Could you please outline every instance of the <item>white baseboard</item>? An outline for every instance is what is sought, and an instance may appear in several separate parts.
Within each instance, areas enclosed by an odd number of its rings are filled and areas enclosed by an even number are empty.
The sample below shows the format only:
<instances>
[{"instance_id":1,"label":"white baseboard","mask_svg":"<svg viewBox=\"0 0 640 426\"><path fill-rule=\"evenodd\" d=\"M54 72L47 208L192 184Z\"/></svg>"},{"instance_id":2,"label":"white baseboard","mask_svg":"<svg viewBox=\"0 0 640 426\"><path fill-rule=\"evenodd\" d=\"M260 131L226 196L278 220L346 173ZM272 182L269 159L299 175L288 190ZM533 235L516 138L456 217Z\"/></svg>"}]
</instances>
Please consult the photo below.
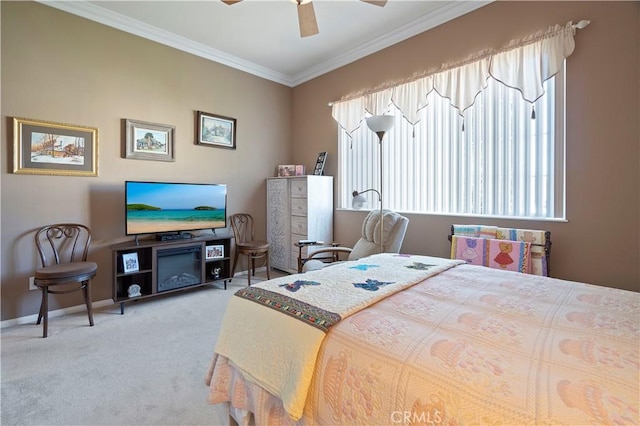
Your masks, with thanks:
<instances>
[{"instance_id":1,"label":"white baseboard","mask_svg":"<svg viewBox=\"0 0 640 426\"><path fill-rule=\"evenodd\" d=\"M11 326L16 325L31 323L35 324L38 318L38 314L34 314L6 320L0 322L0 329ZM48 313L49 318L53 318L73 313L84 311L86 310L86 305L82 304L66 308L55 310ZM105 306L114 305L112 298L91 303L93 308L100 308Z\"/></svg>"},{"instance_id":2,"label":"white baseboard","mask_svg":"<svg viewBox=\"0 0 640 426\"><path fill-rule=\"evenodd\" d=\"M31 315L27 315L23 317L14 318L6 320L0 322L0 329L14 325L23 324L35 324L38 319L38 314ZM63 315L71 314L83 311L88 308L84 305L71 306L67 308L57 309L54 311L49 311L49 318L59 317ZM105 299L97 302L93 302L93 308L101 308L104 306L115 305L112 299ZM235 277L247 276L248 270L236 272ZM256 268L256 272L263 272L267 270L267 266L261 266Z\"/></svg>"},{"instance_id":3,"label":"white baseboard","mask_svg":"<svg viewBox=\"0 0 640 426\"><path fill-rule=\"evenodd\" d=\"M0 329L3 328L21 324L33 323L37 322L38 314L33 314L25 316L6 320L0 322ZM83 304L51 311L49 311L49 318L53 318L86 310L86 306ZM105 306L114 305L113 299L107 299L101 301L93 302L93 308L100 308ZM246 276L249 270L244 270L242 271L236 272L235 277ZM266 272L266 266L256 267L256 272Z\"/></svg>"}]
</instances>

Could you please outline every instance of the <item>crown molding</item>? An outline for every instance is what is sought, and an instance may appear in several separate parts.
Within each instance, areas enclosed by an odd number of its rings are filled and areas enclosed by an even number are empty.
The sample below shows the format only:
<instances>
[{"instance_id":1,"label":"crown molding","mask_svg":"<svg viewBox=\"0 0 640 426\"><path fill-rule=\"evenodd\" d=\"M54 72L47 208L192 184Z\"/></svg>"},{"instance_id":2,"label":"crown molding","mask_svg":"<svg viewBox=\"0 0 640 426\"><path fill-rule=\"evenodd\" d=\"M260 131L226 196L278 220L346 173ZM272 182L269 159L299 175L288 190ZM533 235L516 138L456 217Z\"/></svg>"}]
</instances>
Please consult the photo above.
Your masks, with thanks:
<instances>
[{"instance_id":1,"label":"crown molding","mask_svg":"<svg viewBox=\"0 0 640 426\"><path fill-rule=\"evenodd\" d=\"M177 35L159 28L84 1L60 1L36 0L37 2L117 29L209 60L291 87L292 77L287 75L256 64L202 44Z\"/></svg>"},{"instance_id":2,"label":"crown molding","mask_svg":"<svg viewBox=\"0 0 640 426\"><path fill-rule=\"evenodd\" d=\"M495 0L469 1L459 1L449 2L433 12L395 30L374 39L358 47L308 69L295 75L284 74L177 35L156 27L111 11L91 3L79 1L36 0L37 2L108 26L203 58L286 86L293 87L353 62L388 47L484 6Z\"/></svg>"},{"instance_id":3,"label":"crown molding","mask_svg":"<svg viewBox=\"0 0 640 426\"><path fill-rule=\"evenodd\" d=\"M374 39L356 48L337 56L326 62L319 64L292 77L292 87L296 86L319 76L327 73L412 37L491 3L496 0L489 0L473 1L456 1L447 3L438 9L399 28Z\"/></svg>"}]
</instances>

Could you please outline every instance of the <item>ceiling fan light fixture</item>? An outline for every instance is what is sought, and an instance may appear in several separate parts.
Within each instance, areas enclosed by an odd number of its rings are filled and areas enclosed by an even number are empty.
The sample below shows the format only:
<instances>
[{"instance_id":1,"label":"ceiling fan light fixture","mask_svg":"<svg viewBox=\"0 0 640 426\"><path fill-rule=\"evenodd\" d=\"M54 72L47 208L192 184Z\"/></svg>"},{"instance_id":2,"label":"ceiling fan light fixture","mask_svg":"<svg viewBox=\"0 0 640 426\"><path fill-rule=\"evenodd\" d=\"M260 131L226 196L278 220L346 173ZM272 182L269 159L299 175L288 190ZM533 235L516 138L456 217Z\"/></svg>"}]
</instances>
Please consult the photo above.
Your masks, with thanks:
<instances>
[{"instance_id":1,"label":"ceiling fan light fixture","mask_svg":"<svg viewBox=\"0 0 640 426\"><path fill-rule=\"evenodd\" d=\"M303 0L299 0L294 2L297 3L298 17L300 33L300 37L306 37L318 34L319 32L313 4L310 0L306 2Z\"/></svg>"},{"instance_id":2,"label":"ceiling fan light fixture","mask_svg":"<svg viewBox=\"0 0 640 426\"><path fill-rule=\"evenodd\" d=\"M312 0L289 0L293 3L297 5L300 34L302 38L318 34L319 31ZM388 0L361 0L361 1L378 6L384 7ZM243 0L220 0L227 5L232 5Z\"/></svg>"},{"instance_id":3,"label":"ceiling fan light fixture","mask_svg":"<svg viewBox=\"0 0 640 426\"><path fill-rule=\"evenodd\" d=\"M387 1L388 0L360 0L366 3L372 4L380 7L384 7L386 5Z\"/></svg>"}]
</instances>

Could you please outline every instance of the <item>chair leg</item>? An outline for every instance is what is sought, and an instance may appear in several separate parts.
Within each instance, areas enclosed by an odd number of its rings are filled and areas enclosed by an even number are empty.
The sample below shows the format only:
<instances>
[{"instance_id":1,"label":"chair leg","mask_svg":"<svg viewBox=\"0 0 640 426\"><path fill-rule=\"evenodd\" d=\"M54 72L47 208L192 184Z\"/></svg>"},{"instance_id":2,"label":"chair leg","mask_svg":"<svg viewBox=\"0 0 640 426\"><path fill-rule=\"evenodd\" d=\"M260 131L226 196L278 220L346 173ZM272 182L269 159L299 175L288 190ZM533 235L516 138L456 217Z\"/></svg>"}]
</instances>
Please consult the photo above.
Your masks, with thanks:
<instances>
[{"instance_id":1,"label":"chair leg","mask_svg":"<svg viewBox=\"0 0 640 426\"><path fill-rule=\"evenodd\" d=\"M251 284L251 271L253 260L253 255L251 254L250 253L247 257L247 272L248 286L252 285Z\"/></svg>"},{"instance_id":2,"label":"chair leg","mask_svg":"<svg viewBox=\"0 0 640 426\"><path fill-rule=\"evenodd\" d=\"M93 314L92 307L91 282L91 280L89 280L84 283L83 284L83 293L87 310L90 326L94 326Z\"/></svg>"},{"instance_id":3,"label":"chair leg","mask_svg":"<svg viewBox=\"0 0 640 426\"><path fill-rule=\"evenodd\" d=\"M48 338L48 287L43 285L42 290L42 295L43 297L41 307L41 311L43 322L43 338Z\"/></svg>"},{"instance_id":4,"label":"chair leg","mask_svg":"<svg viewBox=\"0 0 640 426\"><path fill-rule=\"evenodd\" d=\"M255 254L252 254L251 259L251 270L254 277L255 277L255 261L256 259Z\"/></svg>"},{"instance_id":5,"label":"chair leg","mask_svg":"<svg viewBox=\"0 0 640 426\"><path fill-rule=\"evenodd\" d=\"M267 252L266 255L266 267L267 277L269 281L270 279L270 259L269 252Z\"/></svg>"},{"instance_id":6,"label":"chair leg","mask_svg":"<svg viewBox=\"0 0 640 426\"><path fill-rule=\"evenodd\" d=\"M234 259L231 274L229 280L230 283L233 277L234 277L237 263L239 255L238 251L236 250L234 257Z\"/></svg>"},{"instance_id":7,"label":"chair leg","mask_svg":"<svg viewBox=\"0 0 640 426\"><path fill-rule=\"evenodd\" d=\"M44 287L40 287L41 293L41 304L40 306L38 318L36 323L37 325L41 324L41 321L43 317L44 313L43 308L44 310Z\"/></svg>"}]
</instances>

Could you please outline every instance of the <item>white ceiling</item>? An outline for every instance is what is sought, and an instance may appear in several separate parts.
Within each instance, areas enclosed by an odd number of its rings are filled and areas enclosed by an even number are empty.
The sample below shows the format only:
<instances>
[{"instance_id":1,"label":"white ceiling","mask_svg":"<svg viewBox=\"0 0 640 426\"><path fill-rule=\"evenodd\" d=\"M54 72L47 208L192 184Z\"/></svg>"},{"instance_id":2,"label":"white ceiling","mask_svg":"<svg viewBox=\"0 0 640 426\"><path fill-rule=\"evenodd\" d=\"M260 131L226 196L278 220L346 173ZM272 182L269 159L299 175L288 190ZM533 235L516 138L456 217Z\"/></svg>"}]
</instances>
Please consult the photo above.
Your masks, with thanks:
<instances>
[{"instance_id":1,"label":"white ceiling","mask_svg":"<svg viewBox=\"0 0 640 426\"><path fill-rule=\"evenodd\" d=\"M205 58L292 87L425 31L485 5L492 1L429 1L389 0L384 8L354 0L313 0L319 30L319 35L300 38L296 6L291 0L245 0L232 6L227 5L218 0L180 1L88 1L84 0L54 1L42 0L41 3Z\"/></svg>"}]
</instances>

